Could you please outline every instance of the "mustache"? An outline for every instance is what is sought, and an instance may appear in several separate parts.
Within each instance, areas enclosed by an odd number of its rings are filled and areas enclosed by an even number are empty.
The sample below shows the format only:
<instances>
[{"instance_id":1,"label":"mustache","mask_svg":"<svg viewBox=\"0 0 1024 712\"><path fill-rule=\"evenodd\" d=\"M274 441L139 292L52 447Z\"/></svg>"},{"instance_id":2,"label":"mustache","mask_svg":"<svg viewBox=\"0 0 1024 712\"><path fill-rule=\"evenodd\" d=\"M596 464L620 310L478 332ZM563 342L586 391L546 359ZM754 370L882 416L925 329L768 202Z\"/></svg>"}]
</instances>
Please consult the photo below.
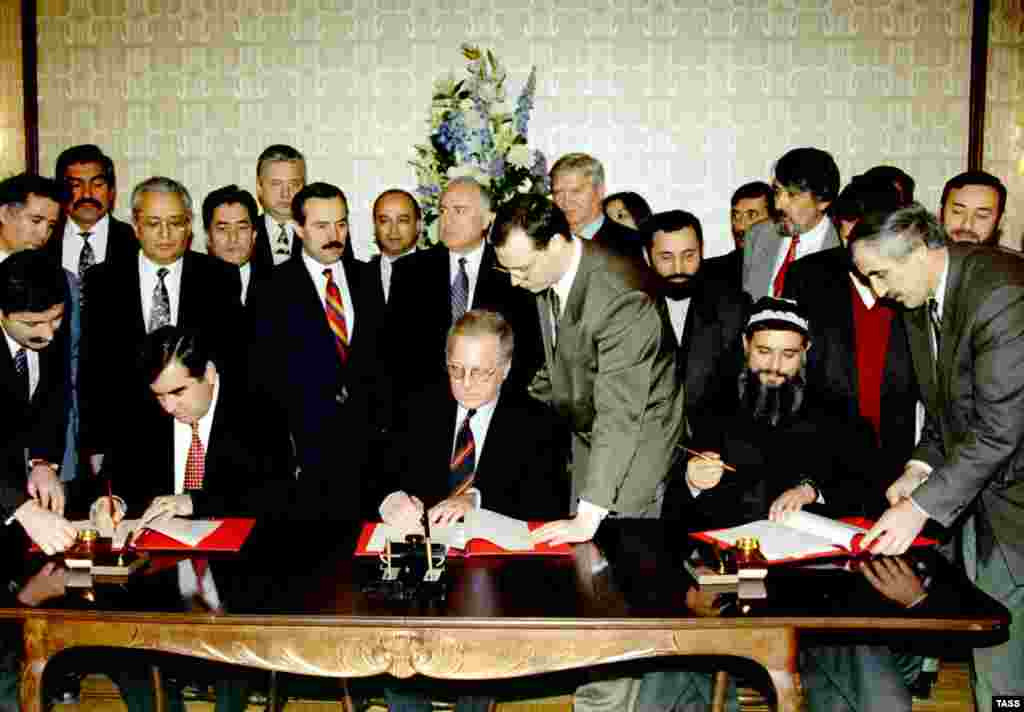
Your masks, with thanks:
<instances>
[{"instance_id":1,"label":"mustache","mask_svg":"<svg viewBox=\"0 0 1024 712\"><path fill-rule=\"evenodd\" d=\"M340 249L344 249L345 245L341 241L333 240L323 245L323 249L330 249L335 248Z\"/></svg>"},{"instance_id":2,"label":"mustache","mask_svg":"<svg viewBox=\"0 0 1024 712\"><path fill-rule=\"evenodd\" d=\"M102 209L103 207L101 203L94 199L90 198L82 198L74 203L73 208L74 209L88 205L92 205L98 209Z\"/></svg>"}]
</instances>

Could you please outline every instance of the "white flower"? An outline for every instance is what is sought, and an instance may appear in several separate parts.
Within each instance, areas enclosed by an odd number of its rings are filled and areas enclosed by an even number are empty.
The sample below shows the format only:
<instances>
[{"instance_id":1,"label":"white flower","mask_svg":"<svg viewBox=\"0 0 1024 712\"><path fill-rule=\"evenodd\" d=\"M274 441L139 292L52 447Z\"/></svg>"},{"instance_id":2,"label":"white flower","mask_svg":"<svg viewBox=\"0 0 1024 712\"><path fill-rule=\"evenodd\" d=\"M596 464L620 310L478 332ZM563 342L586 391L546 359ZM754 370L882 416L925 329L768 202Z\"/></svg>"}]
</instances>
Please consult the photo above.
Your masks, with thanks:
<instances>
[{"instance_id":1,"label":"white flower","mask_svg":"<svg viewBox=\"0 0 1024 712\"><path fill-rule=\"evenodd\" d=\"M528 193L532 190L533 186L533 181L529 178L525 178L522 182L517 189L519 193Z\"/></svg>"},{"instance_id":2,"label":"white flower","mask_svg":"<svg viewBox=\"0 0 1024 712\"><path fill-rule=\"evenodd\" d=\"M530 152L528 147L523 144L516 144L509 149L506 158L506 162L519 168L528 169L532 163Z\"/></svg>"}]
</instances>

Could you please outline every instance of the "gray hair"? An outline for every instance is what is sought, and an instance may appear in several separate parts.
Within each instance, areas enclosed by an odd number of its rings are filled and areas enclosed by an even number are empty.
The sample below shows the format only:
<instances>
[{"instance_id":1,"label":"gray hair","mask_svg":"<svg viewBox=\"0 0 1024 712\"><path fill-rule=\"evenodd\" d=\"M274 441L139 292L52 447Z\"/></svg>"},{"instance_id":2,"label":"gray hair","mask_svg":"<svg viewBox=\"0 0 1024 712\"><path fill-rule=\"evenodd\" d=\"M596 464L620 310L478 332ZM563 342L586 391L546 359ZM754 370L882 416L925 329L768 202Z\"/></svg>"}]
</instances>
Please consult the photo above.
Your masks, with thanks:
<instances>
[{"instance_id":1,"label":"gray hair","mask_svg":"<svg viewBox=\"0 0 1024 712\"><path fill-rule=\"evenodd\" d=\"M192 201L188 190L179 182L165 176L153 176L136 185L132 192L131 201L133 214L139 210L143 194L150 192L179 195L187 211L191 213L192 209Z\"/></svg>"},{"instance_id":2,"label":"gray hair","mask_svg":"<svg viewBox=\"0 0 1024 712\"><path fill-rule=\"evenodd\" d=\"M865 226L857 225L850 237L850 246L857 244L868 244L875 248L880 255L888 259L903 259L922 243L929 249L945 247L948 243L948 238L945 230L936 216L919 203L915 202L908 206L894 211L884 216L877 230L870 227L870 220L863 221Z\"/></svg>"},{"instance_id":3,"label":"gray hair","mask_svg":"<svg viewBox=\"0 0 1024 712\"><path fill-rule=\"evenodd\" d=\"M566 173L579 173L587 177L595 188L605 184L605 171L600 161L588 154L582 153L570 153L562 156L555 162L550 171L550 176L552 180L559 174Z\"/></svg>"},{"instance_id":4,"label":"gray hair","mask_svg":"<svg viewBox=\"0 0 1024 712\"><path fill-rule=\"evenodd\" d=\"M499 341L499 355L501 363L507 363L511 361L514 350L514 333L510 324L500 313L482 309L473 309L468 311L449 328L446 344L446 356L450 354L452 343L456 337L463 336L467 337L492 335L497 337Z\"/></svg>"},{"instance_id":5,"label":"gray hair","mask_svg":"<svg viewBox=\"0 0 1024 712\"><path fill-rule=\"evenodd\" d=\"M281 144L274 144L265 148L258 158L256 171L257 179L261 177L262 169L265 164L269 162L303 162L303 174L305 175L305 159L303 154L292 146Z\"/></svg>"},{"instance_id":6,"label":"gray hair","mask_svg":"<svg viewBox=\"0 0 1024 712\"><path fill-rule=\"evenodd\" d=\"M471 176L459 176L449 181L445 189L446 192L455 186L472 186L476 188L480 197L481 208L482 212L487 213L491 211L492 207L491 197L489 191L477 180Z\"/></svg>"}]
</instances>

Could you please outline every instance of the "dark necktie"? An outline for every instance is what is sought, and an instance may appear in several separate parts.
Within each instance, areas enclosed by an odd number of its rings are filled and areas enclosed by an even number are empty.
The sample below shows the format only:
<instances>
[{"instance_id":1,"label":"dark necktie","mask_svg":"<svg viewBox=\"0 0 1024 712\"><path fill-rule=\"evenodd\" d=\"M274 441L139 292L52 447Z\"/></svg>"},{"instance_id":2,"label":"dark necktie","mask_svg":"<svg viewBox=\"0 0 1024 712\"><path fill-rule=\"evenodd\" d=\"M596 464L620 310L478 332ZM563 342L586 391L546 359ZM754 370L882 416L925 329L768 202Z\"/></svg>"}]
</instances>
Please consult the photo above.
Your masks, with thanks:
<instances>
[{"instance_id":1,"label":"dark necktie","mask_svg":"<svg viewBox=\"0 0 1024 712\"><path fill-rule=\"evenodd\" d=\"M150 333L158 329L171 323L170 305L169 294L164 280L169 272L168 268L162 267L157 270L158 281L154 289L152 297L152 304L148 332Z\"/></svg>"},{"instance_id":2,"label":"dark necktie","mask_svg":"<svg viewBox=\"0 0 1024 712\"><path fill-rule=\"evenodd\" d=\"M16 351L14 361L15 371L20 385L22 389L22 393L25 394L27 399L31 398L27 353L24 348L20 348Z\"/></svg>"},{"instance_id":3,"label":"dark necktie","mask_svg":"<svg viewBox=\"0 0 1024 712\"><path fill-rule=\"evenodd\" d=\"M95 252L89 241L92 233L87 231L80 233L83 240L83 246L80 253L77 271L80 283L84 279L84 275L89 268L95 264Z\"/></svg>"},{"instance_id":4,"label":"dark necktie","mask_svg":"<svg viewBox=\"0 0 1024 712\"><path fill-rule=\"evenodd\" d=\"M795 260L797 247L799 243L799 236L794 235L791 239L790 244L782 264L775 278L773 285L773 296L777 297L781 297L783 290L786 273L791 263Z\"/></svg>"},{"instance_id":5,"label":"dark necktie","mask_svg":"<svg viewBox=\"0 0 1024 712\"><path fill-rule=\"evenodd\" d=\"M329 326L335 338L335 343L342 365L346 364L349 345L349 338L343 303L340 291L334 279L332 270L328 268L322 272L326 278L325 307Z\"/></svg>"},{"instance_id":6,"label":"dark necktie","mask_svg":"<svg viewBox=\"0 0 1024 712\"><path fill-rule=\"evenodd\" d=\"M934 352L936 363L938 358L941 348L941 318L939 314L937 299L931 298L928 303L929 318L934 338L935 349Z\"/></svg>"},{"instance_id":7,"label":"dark necktie","mask_svg":"<svg viewBox=\"0 0 1024 712\"><path fill-rule=\"evenodd\" d=\"M561 312L560 298L554 289L550 288L548 293L550 302L552 315L551 326L552 348L557 344L558 332L558 324Z\"/></svg>"},{"instance_id":8,"label":"dark necktie","mask_svg":"<svg viewBox=\"0 0 1024 712\"><path fill-rule=\"evenodd\" d=\"M469 279L466 270L466 258L459 258L459 271L454 280L451 286L451 307L452 323L456 322L464 315L468 308L469 296Z\"/></svg>"},{"instance_id":9,"label":"dark necktie","mask_svg":"<svg viewBox=\"0 0 1024 712\"><path fill-rule=\"evenodd\" d=\"M475 443L470 423L471 419L477 411L471 408L467 413L457 435L453 454L450 463L450 474L449 483L450 491L454 491L456 488L463 489L462 484L475 476L476 459L475 454Z\"/></svg>"}]
</instances>

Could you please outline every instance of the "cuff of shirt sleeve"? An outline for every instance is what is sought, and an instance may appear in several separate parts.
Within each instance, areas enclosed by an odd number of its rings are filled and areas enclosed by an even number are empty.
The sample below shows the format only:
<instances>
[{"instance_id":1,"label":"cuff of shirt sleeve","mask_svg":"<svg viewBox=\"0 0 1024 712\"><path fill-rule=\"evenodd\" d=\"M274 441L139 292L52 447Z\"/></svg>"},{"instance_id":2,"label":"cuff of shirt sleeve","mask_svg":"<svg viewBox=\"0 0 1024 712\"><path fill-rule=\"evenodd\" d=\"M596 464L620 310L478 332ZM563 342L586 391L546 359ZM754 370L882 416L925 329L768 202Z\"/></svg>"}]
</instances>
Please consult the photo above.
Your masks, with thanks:
<instances>
[{"instance_id":1,"label":"cuff of shirt sleeve","mask_svg":"<svg viewBox=\"0 0 1024 712\"><path fill-rule=\"evenodd\" d=\"M922 507L918 504L912 496L908 498L912 505L921 513L929 519L932 519L931 515Z\"/></svg>"},{"instance_id":2,"label":"cuff of shirt sleeve","mask_svg":"<svg viewBox=\"0 0 1024 712\"><path fill-rule=\"evenodd\" d=\"M476 488L470 488L465 492L472 495L474 500L474 504L473 505L474 509L480 509L482 505L482 495L480 491Z\"/></svg>"},{"instance_id":3,"label":"cuff of shirt sleeve","mask_svg":"<svg viewBox=\"0 0 1024 712\"><path fill-rule=\"evenodd\" d=\"M697 498L701 494L703 490L695 487L687 481L687 485L691 494L693 498Z\"/></svg>"},{"instance_id":4,"label":"cuff of shirt sleeve","mask_svg":"<svg viewBox=\"0 0 1024 712\"><path fill-rule=\"evenodd\" d=\"M606 518L610 512L606 509L582 499L578 500L577 516L581 515L596 518L599 522Z\"/></svg>"},{"instance_id":5,"label":"cuff of shirt sleeve","mask_svg":"<svg viewBox=\"0 0 1024 712\"><path fill-rule=\"evenodd\" d=\"M926 471L926 473L930 475L934 468L929 464L921 460L915 459L910 459L906 464L906 466L915 465L920 467Z\"/></svg>"}]
</instances>

